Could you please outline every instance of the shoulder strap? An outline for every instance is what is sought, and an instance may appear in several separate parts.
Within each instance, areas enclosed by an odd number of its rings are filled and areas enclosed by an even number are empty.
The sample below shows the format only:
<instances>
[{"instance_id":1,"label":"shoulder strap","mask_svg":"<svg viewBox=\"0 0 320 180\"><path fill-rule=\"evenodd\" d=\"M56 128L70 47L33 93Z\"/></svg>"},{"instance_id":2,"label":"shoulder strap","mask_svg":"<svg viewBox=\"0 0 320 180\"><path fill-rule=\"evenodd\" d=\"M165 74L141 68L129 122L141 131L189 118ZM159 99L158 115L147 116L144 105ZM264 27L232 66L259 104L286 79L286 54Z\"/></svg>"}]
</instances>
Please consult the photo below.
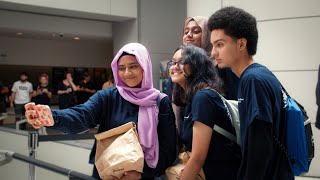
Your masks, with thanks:
<instances>
[{"instance_id":1,"label":"shoulder strap","mask_svg":"<svg viewBox=\"0 0 320 180\"><path fill-rule=\"evenodd\" d=\"M217 125L214 125L213 130L224 136L232 141L236 143L238 143L237 141L237 137L224 129ZM217 93L217 95L218 93L220 97L224 104L228 103L227 102L227 101L222 95L212 88L206 88L204 89L208 89L213 91ZM228 107L226 105L227 111L229 111ZM233 120L231 119L230 119L231 121ZM230 112L229 113L230 115Z\"/></svg>"},{"instance_id":2,"label":"shoulder strap","mask_svg":"<svg viewBox=\"0 0 320 180\"><path fill-rule=\"evenodd\" d=\"M237 143L237 140L236 136L235 136L229 132L217 125L214 125L213 130L224 136L234 142Z\"/></svg>"},{"instance_id":3,"label":"shoulder strap","mask_svg":"<svg viewBox=\"0 0 320 180\"><path fill-rule=\"evenodd\" d=\"M292 98L299 107L299 108L301 111L303 115L305 122L305 126L307 123L308 125L310 121L309 120L309 116L308 116L306 111L303 106L289 95L289 94L280 81L278 80L281 86L282 91L283 95L286 95L288 99L289 98ZM272 71L270 71L267 67L263 66L260 66L260 67L268 69L275 78L277 78Z\"/></svg>"}]
</instances>

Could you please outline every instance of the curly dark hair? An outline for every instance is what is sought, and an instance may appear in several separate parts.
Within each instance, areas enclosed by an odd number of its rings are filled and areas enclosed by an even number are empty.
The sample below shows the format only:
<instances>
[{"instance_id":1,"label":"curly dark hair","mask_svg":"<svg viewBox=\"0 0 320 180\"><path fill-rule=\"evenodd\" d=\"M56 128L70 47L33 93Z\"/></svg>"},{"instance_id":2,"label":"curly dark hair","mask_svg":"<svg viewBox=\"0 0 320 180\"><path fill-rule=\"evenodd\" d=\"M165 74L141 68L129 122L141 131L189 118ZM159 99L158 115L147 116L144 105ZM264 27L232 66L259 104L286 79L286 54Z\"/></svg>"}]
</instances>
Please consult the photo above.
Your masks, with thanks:
<instances>
[{"instance_id":1,"label":"curly dark hair","mask_svg":"<svg viewBox=\"0 0 320 180\"><path fill-rule=\"evenodd\" d=\"M187 81L187 86L185 90L178 84L174 83L173 92L173 103L179 106L182 106L191 101L194 94L199 90L206 88L212 88L221 94L223 94L222 87L223 83L218 74L217 70L214 66L212 59L207 55L206 51L201 48L197 47L193 45L181 45L175 52L182 49L182 57L181 61L183 65L189 65L191 71L191 75L186 75Z\"/></svg>"},{"instance_id":2,"label":"curly dark hair","mask_svg":"<svg viewBox=\"0 0 320 180\"><path fill-rule=\"evenodd\" d=\"M209 31L212 31L218 29L223 29L225 34L235 39L245 38L247 41L247 46L248 54L251 55L255 55L257 50L258 36L258 32L255 17L250 14L247 12L239 8L233 7L226 7L219 10L212 15L211 16L208 21L208 27Z\"/></svg>"}]
</instances>

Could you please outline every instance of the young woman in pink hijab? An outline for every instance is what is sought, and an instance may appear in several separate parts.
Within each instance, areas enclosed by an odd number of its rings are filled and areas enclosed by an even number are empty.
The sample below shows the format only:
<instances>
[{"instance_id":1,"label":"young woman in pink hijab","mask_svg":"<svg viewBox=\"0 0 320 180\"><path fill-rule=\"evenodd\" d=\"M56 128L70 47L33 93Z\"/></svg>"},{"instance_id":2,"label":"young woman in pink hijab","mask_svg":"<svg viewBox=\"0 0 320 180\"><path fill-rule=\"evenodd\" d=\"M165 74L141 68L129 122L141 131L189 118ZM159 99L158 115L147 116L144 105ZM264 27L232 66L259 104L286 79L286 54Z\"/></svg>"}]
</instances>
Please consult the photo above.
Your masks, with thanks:
<instances>
[{"instance_id":1,"label":"young woman in pink hijab","mask_svg":"<svg viewBox=\"0 0 320 180\"><path fill-rule=\"evenodd\" d=\"M121 48L113 60L111 64L115 80L116 87L111 87L107 89L99 91L95 94L85 103L74 107L58 111L52 110L54 124L52 128L71 133L77 133L94 127L100 123L98 133L114 128L129 122L136 122L139 136L139 141L145 154L145 164L143 174L133 171L125 173L122 179L152 179L157 176L164 174L165 169L171 165L176 157L176 134L175 119L169 98L163 95L157 90L153 88L152 75L152 66L150 56L146 48L142 45L138 43L130 43ZM26 115L30 122L33 122L36 117L32 110L33 104L26 105L27 110ZM42 124L31 124L36 128L42 127ZM94 169L94 177L99 178L97 171ZM95 146L93 151L95 153Z\"/></svg>"}]
</instances>

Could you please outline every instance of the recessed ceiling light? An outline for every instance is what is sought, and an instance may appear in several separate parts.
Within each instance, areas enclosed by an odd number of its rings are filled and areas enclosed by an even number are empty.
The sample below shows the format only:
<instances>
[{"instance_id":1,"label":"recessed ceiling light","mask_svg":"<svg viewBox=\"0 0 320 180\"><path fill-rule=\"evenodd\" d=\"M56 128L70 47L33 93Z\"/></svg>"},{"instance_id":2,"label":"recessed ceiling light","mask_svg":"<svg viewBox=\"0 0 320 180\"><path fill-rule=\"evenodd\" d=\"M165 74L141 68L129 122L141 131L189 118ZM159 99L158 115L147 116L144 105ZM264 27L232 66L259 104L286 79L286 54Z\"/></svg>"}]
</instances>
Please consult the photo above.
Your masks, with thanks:
<instances>
[{"instance_id":1,"label":"recessed ceiling light","mask_svg":"<svg viewBox=\"0 0 320 180\"><path fill-rule=\"evenodd\" d=\"M74 40L80 40L80 38L78 37L74 37Z\"/></svg>"},{"instance_id":2,"label":"recessed ceiling light","mask_svg":"<svg viewBox=\"0 0 320 180\"><path fill-rule=\"evenodd\" d=\"M15 34L20 36L24 34L21 32L18 32Z\"/></svg>"}]
</instances>

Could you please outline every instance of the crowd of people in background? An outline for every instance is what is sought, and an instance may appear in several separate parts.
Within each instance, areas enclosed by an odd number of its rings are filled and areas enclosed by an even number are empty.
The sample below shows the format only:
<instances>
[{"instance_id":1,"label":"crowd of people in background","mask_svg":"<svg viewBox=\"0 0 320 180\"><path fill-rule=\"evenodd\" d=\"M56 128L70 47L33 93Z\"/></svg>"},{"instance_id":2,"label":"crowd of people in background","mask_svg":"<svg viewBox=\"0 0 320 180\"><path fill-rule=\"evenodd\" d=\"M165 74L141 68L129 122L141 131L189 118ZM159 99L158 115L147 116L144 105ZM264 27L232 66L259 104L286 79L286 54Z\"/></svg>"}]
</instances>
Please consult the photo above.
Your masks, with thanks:
<instances>
[{"instance_id":1,"label":"crowd of people in background","mask_svg":"<svg viewBox=\"0 0 320 180\"><path fill-rule=\"evenodd\" d=\"M25 111L24 105L30 102L34 102L35 104L52 105L58 105L59 109L63 109L71 107L85 102L98 90L107 88L113 85L113 78L112 74L109 74L106 81L102 87L96 87L94 82L93 82L89 73L88 72L84 72L79 83L75 84L73 81L72 72L65 71L63 80L56 87L52 87L52 84L48 83L50 82L49 76L45 73L40 74L38 78L38 82L34 83L29 82L29 74L26 72L21 72L19 75L19 80L15 81L12 85L5 85L0 79L0 113L7 113L9 108L15 113L16 117L16 121L24 119ZM57 104L51 104L52 100L53 94L57 94L58 98ZM22 124L19 128L23 130L26 129L26 124Z\"/></svg>"}]
</instances>

